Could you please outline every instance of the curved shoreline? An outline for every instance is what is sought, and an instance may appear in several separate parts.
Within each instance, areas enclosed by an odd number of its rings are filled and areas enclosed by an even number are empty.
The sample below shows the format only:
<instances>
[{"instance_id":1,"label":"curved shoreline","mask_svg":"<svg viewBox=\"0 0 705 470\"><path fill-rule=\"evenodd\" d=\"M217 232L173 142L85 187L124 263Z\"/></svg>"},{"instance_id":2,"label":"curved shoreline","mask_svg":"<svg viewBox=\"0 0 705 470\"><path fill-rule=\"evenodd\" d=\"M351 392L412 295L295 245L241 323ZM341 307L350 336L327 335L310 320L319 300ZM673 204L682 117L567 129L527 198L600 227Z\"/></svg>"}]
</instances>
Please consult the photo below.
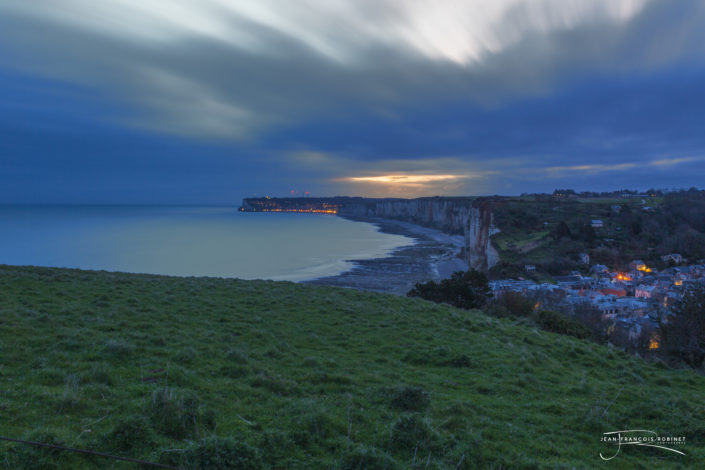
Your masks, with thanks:
<instances>
[{"instance_id":1,"label":"curved shoreline","mask_svg":"<svg viewBox=\"0 0 705 470\"><path fill-rule=\"evenodd\" d=\"M464 244L462 235L450 235L437 230L403 221L372 217L342 216L350 220L369 223L378 227L380 232L406 236L414 240L413 244L401 247L390 253L387 257L364 260L347 260L355 265L349 270L334 276L324 277L301 282L307 284L326 285L402 295L412 288L415 283L446 278L456 271L468 269L466 263L458 256Z\"/></svg>"}]
</instances>

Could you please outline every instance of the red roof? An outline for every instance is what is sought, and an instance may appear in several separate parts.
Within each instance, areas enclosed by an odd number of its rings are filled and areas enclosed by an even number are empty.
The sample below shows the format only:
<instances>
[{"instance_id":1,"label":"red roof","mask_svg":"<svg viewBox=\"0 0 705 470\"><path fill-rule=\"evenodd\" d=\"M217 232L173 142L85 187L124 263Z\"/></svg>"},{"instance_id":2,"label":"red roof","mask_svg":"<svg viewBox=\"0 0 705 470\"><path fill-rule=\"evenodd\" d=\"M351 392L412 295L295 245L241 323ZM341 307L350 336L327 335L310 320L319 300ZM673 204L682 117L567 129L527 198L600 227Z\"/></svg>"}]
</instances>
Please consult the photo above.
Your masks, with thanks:
<instances>
[{"instance_id":1,"label":"red roof","mask_svg":"<svg viewBox=\"0 0 705 470\"><path fill-rule=\"evenodd\" d=\"M600 292L605 295L613 295L619 297L627 296L626 295L626 291L623 289L607 288L603 288Z\"/></svg>"}]
</instances>

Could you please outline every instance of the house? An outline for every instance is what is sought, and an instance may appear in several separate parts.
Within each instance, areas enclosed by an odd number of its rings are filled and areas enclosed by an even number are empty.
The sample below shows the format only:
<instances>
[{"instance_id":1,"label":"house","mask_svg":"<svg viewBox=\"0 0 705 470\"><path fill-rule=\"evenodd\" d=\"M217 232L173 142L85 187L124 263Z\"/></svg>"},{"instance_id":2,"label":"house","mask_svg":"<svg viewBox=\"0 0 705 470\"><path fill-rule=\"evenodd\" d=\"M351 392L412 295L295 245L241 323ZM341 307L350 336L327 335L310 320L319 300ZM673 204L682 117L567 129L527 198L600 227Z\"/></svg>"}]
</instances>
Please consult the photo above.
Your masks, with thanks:
<instances>
[{"instance_id":1,"label":"house","mask_svg":"<svg viewBox=\"0 0 705 470\"><path fill-rule=\"evenodd\" d=\"M625 297L616 299L616 303L619 309L619 314L623 316L634 317L632 318L640 317L644 316L648 308L648 304L642 300L638 300L632 297Z\"/></svg>"},{"instance_id":2,"label":"house","mask_svg":"<svg viewBox=\"0 0 705 470\"><path fill-rule=\"evenodd\" d=\"M559 286L565 288L576 288L580 286L582 280L580 276L555 276L554 278Z\"/></svg>"},{"instance_id":3,"label":"house","mask_svg":"<svg viewBox=\"0 0 705 470\"><path fill-rule=\"evenodd\" d=\"M634 297L639 298L650 299L653 295L656 288L655 286L644 285L640 285L636 288Z\"/></svg>"},{"instance_id":4,"label":"house","mask_svg":"<svg viewBox=\"0 0 705 470\"><path fill-rule=\"evenodd\" d=\"M625 289L615 288L604 288L599 290L599 292L604 295L612 296L617 297L622 297L626 296L627 293Z\"/></svg>"},{"instance_id":5,"label":"house","mask_svg":"<svg viewBox=\"0 0 705 470\"><path fill-rule=\"evenodd\" d=\"M591 222L591 227L594 228L603 228L604 226L603 221L598 219L593 219Z\"/></svg>"},{"instance_id":6,"label":"house","mask_svg":"<svg viewBox=\"0 0 705 470\"><path fill-rule=\"evenodd\" d=\"M532 273L536 272L536 266L532 264L526 264L524 268L527 273Z\"/></svg>"},{"instance_id":7,"label":"house","mask_svg":"<svg viewBox=\"0 0 705 470\"><path fill-rule=\"evenodd\" d=\"M641 260L633 260L629 265L629 269L633 271L636 270L641 271L645 271L647 268L646 264Z\"/></svg>"},{"instance_id":8,"label":"house","mask_svg":"<svg viewBox=\"0 0 705 470\"><path fill-rule=\"evenodd\" d=\"M589 264L590 262L590 258L589 254L585 253L580 253L578 256L581 264Z\"/></svg>"},{"instance_id":9,"label":"house","mask_svg":"<svg viewBox=\"0 0 705 470\"><path fill-rule=\"evenodd\" d=\"M660 257L665 262L673 261L676 264L680 264L682 261L682 257L680 254L676 253L672 253Z\"/></svg>"},{"instance_id":10,"label":"house","mask_svg":"<svg viewBox=\"0 0 705 470\"><path fill-rule=\"evenodd\" d=\"M593 265L591 269L591 272L596 273L605 273L609 271L609 270L606 265L598 264L594 265Z\"/></svg>"},{"instance_id":11,"label":"house","mask_svg":"<svg viewBox=\"0 0 705 470\"><path fill-rule=\"evenodd\" d=\"M491 281L489 284L492 291L495 296L498 296L506 292L510 291L524 293L537 285L532 281L507 279L505 280Z\"/></svg>"}]
</instances>

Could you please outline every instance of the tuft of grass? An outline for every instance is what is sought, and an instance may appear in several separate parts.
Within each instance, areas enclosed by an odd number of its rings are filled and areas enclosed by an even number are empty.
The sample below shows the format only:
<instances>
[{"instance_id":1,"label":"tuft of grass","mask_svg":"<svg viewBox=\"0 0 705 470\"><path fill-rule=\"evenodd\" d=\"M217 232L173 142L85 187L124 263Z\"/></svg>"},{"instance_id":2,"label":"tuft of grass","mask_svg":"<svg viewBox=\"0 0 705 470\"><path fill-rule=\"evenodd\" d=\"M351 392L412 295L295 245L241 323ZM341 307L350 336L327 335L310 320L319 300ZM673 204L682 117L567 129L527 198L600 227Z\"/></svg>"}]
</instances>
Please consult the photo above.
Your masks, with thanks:
<instances>
[{"instance_id":1,"label":"tuft of grass","mask_svg":"<svg viewBox=\"0 0 705 470\"><path fill-rule=\"evenodd\" d=\"M79 383L79 377L74 374L69 374L66 378L66 384L62 392L57 401L57 410L59 413L63 413L76 410L83 404L81 399L82 397L82 392Z\"/></svg>"},{"instance_id":2,"label":"tuft of grass","mask_svg":"<svg viewBox=\"0 0 705 470\"><path fill-rule=\"evenodd\" d=\"M111 373L110 368L107 364L103 363L96 363L91 366L90 370L81 377L81 381L84 383L95 384L100 384L108 386L114 385L114 381Z\"/></svg>"},{"instance_id":3,"label":"tuft of grass","mask_svg":"<svg viewBox=\"0 0 705 470\"><path fill-rule=\"evenodd\" d=\"M246 443L236 439L230 438L209 437L192 444L182 452L162 452L159 463L179 466L191 469L226 470L236 469L241 470L261 470L265 468L262 457L258 449Z\"/></svg>"},{"instance_id":4,"label":"tuft of grass","mask_svg":"<svg viewBox=\"0 0 705 470\"><path fill-rule=\"evenodd\" d=\"M154 428L164 435L176 439L197 438L199 434L199 425L201 421L200 401L197 395L164 387L155 390L148 405L147 413Z\"/></svg>"},{"instance_id":5,"label":"tuft of grass","mask_svg":"<svg viewBox=\"0 0 705 470\"><path fill-rule=\"evenodd\" d=\"M103 352L107 357L115 359L126 359L133 353L134 347L133 345L125 341L111 338L106 341L103 350Z\"/></svg>"},{"instance_id":6,"label":"tuft of grass","mask_svg":"<svg viewBox=\"0 0 705 470\"><path fill-rule=\"evenodd\" d=\"M174 357L174 361L178 363L188 364L193 362L197 358L198 354L196 349L190 346L188 346L181 349L176 353Z\"/></svg>"},{"instance_id":7,"label":"tuft of grass","mask_svg":"<svg viewBox=\"0 0 705 470\"><path fill-rule=\"evenodd\" d=\"M145 449L151 449L155 444L155 437L150 425L145 416L141 415L135 415L124 418L120 418L116 425L107 433L102 438L102 448L106 449L119 453L124 454Z\"/></svg>"},{"instance_id":8,"label":"tuft of grass","mask_svg":"<svg viewBox=\"0 0 705 470\"><path fill-rule=\"evenodd\" d=\"M440 439L437 433L431 426L428 420L417 414L411 414L409 415L402 415L393 425L391 430L390 443L391 448L402 451L411 452L415 455L424 455L437 449L440 443Z\"/></svg>"},{"instance_id":9,"label":"tuft of grass","mask_svg":"<svg viewBox=\"0 0 705 470\"><path fill-rule=\"evenodd\" d=\"M400 468L397 462L389 455L381 450L360 445L351 450L346 452L342 457L340 462L336 468L338 470L396 470Z\"/></svg>"}]
</instances>

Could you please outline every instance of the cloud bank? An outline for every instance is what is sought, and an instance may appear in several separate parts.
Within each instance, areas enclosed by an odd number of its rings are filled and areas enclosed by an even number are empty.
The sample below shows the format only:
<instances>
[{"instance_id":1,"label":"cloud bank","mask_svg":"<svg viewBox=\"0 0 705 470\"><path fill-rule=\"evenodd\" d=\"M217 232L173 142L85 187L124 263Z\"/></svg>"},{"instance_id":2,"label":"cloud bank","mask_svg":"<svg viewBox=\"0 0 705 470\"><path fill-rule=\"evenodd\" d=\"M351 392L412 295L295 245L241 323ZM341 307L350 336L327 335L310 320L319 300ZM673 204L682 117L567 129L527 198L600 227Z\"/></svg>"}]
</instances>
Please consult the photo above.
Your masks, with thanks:
<instances>
[{"instance_id":1,"label":"cloud bank","mask_svg":"<svg viewBox=\"0 0 705 470\"><path fill-rule=\"evenodd\" d=\"M42 3L8 0L0 4L2 35L16 49L7 65L20 67L116 93L134 106L136 124L187 135L241 139L277 124L341 113L346 106L392 116L410 103L428 104L435 100L460 99L493 104L509 96L543 91L560 72L567 55L576 54L575 61L595 60L591 50L611 46L623 25L645 8L642 0L557 0L526 3L517 0L481 1L364 0L355 2L336 0L279 1L172 0L122 1L61 0ZM596 43L581 51L571 46L576 31L592 35Z\"/></svg>"},{"instance_id":2,"label":"cloud bank","mask_svg":"<svg viewBox=\"0 0 705 470\"><path fill-rule=\"evenodd\" d=\"M56 0L49 2L4 1L0 5L0 68L19 74L57 81L119 104L88 115L84 120L126 129L233 149L233 159L268 161L262 176L276 181L285 175L271 167L271 162L318 176L315 184L354 183L350 178L378 178L387 175L461 175L427 187L455 192L472 192L535 187L521 181L557 180L603 174L640 173L630 181L658 186L656 169L702 171L700 157L705 140L701 131L705 111L705 63L701 44L705 43L705 4L699 1L597 0L356 0L251 1L196 0ZM325 173L296 156L308 152L328 155L339 164ZM37 119L14 120L12 126L33 126ZM11 112L28 112L29 106L19 102ZM663 165L639 165L643 161L664 161Z\"/></svg>"}]
</instances>

